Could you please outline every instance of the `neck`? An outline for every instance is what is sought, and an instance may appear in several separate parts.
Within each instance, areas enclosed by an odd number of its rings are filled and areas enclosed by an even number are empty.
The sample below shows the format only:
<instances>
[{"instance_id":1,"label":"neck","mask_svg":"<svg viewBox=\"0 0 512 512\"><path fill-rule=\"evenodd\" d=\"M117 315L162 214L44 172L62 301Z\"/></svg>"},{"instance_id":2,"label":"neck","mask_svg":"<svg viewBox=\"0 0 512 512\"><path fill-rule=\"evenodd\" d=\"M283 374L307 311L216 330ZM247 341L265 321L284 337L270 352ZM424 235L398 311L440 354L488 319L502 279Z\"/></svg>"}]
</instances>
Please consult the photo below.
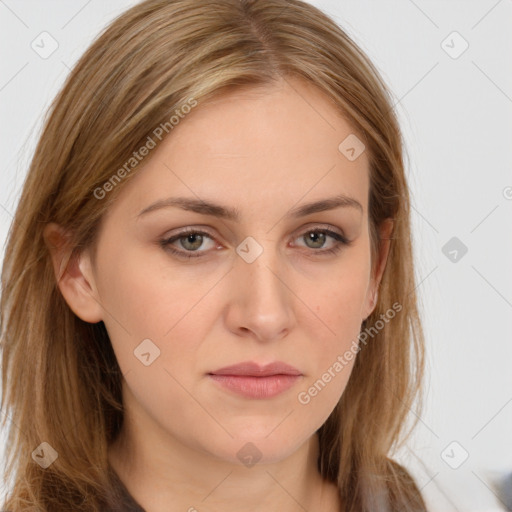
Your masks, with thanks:
<instances>
[{"instance_id":1,"label":"neck","mask_svg":"<svg viewBox=\"0 0 512 512\"><path fill-rule=\"evenodd\" d=\"M251 467L236 465L181 444L173 439L166 439L166 443L154 449L155 440L143 435L139 436L126 416L122 431L109 450L110 463L131 495L147 512L208 511L220 510L228 512L246 509L256 512L278 509L282 512L296 512L300 510L322 510L329 504L328 510L341 510L337 487L323 479L317 469L319 449L318 435L314 434L287 458L271 464L256 464Z\"/></svg>"}]
</instances>

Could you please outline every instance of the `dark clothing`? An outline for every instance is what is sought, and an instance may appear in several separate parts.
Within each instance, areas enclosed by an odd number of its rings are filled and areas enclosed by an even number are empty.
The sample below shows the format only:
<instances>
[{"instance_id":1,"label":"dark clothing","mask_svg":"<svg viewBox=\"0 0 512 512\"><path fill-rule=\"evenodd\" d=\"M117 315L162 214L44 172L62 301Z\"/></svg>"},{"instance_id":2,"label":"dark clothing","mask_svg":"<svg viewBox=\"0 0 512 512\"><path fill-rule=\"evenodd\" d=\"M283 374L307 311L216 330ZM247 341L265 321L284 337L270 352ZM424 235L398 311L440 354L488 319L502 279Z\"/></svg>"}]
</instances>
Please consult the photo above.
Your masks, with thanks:
<instances>
[{"instance_id":1,"label":"dark clothing","mask_svg":"<svg viewBox=\"0 0 512 512\"><path fill-rule=\"evenodd\" d=\"M110 474L114 487L114 495L110 497L108 506L104 512L146 512L134 499L129 493L127 489L120 479L115 471L110 466Z\"/></svg>"}]
</instances>

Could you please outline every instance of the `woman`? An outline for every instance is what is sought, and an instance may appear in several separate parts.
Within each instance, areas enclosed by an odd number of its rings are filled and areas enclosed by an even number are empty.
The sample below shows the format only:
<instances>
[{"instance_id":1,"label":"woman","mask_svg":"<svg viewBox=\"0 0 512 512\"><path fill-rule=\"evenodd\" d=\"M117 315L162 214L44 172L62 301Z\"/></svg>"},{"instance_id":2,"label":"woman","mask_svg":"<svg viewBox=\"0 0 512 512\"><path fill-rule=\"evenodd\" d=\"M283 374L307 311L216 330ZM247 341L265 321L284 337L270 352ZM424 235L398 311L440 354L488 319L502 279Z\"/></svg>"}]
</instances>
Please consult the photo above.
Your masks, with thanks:
<instances>
[{"instance_id":1,"label":"woman","mask_svg":"<svg viewBox=\"0 0 512 512\"><path fill-rule=\"evenodd\" d=\"M34 508L47 511L162 510L269 510L425 511L422 495L408 473L390 455L404 440L404 422L420 387L423 365L423 336L416 303L407 189L400 132L387 89L372 64L342 29L317 9L301 1L147 0L126 11L105 30L81 58L52 106L25 183L8 240L2 275L2 404L9 416L7 480L14 483L3 507L13 512Z\"/></svg>"}]
</instances>

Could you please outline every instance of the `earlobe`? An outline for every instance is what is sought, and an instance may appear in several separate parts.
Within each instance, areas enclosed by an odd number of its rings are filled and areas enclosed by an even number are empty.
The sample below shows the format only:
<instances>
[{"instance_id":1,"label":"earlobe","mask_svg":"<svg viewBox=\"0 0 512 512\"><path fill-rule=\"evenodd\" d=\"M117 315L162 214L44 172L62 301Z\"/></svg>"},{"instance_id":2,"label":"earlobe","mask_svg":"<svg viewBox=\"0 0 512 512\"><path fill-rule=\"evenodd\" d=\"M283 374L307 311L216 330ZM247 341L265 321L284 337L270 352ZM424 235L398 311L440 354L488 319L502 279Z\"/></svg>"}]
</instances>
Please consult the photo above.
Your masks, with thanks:
<instances>
[{"instance_id":1,"label":"earlobe","mask_svg":"<svg viewBox=\"0 0 512 512\"><path fill-rule=\"evenodd\" d=\"M378 290L377 288L373 288L373 290L368 292L367 297L367 305L365 313L363 316L362 320L364 321L365 320L370 316L374 309L377 303L378 295Z\"/></svg>"},{"instance_id":2,"label":"earlobe","mask_svg":"<svg viewBox=\"0 0 512 512\"><path fill-rule=\"evenodd\" d=\"M73 250L70 244L71 236L60 226L54 223L50 223L45 227L43 235L51 257L57 285L67 304L76 315L83 320L90 323L97 323L103 319L102 310L97 294L89 255L87 248L79 254Z\"/></svg>"}]
</instances>

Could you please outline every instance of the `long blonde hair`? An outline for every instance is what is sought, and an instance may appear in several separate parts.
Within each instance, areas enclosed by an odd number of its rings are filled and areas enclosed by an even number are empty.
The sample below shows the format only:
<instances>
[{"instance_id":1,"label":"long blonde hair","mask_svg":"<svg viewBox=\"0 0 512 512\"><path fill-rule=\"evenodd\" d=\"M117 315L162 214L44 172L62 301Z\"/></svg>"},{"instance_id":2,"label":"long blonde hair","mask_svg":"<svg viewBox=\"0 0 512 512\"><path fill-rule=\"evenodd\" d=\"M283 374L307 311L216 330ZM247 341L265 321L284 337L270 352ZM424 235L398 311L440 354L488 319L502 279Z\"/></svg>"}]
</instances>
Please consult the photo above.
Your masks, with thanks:
<instances>
[{"instance_id":1,"label":"long blonde hair","mask_svg":"<svg viewBox=\"0 0 512 512\"><path fill-rule=\"evenodd\" d=\"M154 130L193 99L199 103L239 87L273 84L280 77L299 77L318 87L365 142L370 162L369 215L372 259L375 263L380 241L378 227L388 217L394 220L389 257L380 286L377 305L361 329L371 328L396 301L403 309L360 350L342 398L318 433L320 442L319 470L324 478L336 483L347 511L426 510L421 494L408 472L389 456L408 436L404 426L414 401L420 411L425 342L417 306L411 242L409 193L404 170L402 137L393 108L392 96L370 60L335 22L316 8L299 0L210 0L147 0L129 9L110 24L81 57L52 105L30 166L8 238L2 272L1 325L3 426L8 428L7 459L4 481L13 483L3 508L15 512L31 508L47 511L100 511L111 491L106 450L122 426L121 374L103 322L91 325L74 315L59 291L42 227L54 221L69 230L68 253L70 259L94 241L101 218L137 169L133 170L100 200L94 192L113 177ZM32 453L45 441L59 456L46 470L32 460Z\"/></svg>"}]
</instances>

